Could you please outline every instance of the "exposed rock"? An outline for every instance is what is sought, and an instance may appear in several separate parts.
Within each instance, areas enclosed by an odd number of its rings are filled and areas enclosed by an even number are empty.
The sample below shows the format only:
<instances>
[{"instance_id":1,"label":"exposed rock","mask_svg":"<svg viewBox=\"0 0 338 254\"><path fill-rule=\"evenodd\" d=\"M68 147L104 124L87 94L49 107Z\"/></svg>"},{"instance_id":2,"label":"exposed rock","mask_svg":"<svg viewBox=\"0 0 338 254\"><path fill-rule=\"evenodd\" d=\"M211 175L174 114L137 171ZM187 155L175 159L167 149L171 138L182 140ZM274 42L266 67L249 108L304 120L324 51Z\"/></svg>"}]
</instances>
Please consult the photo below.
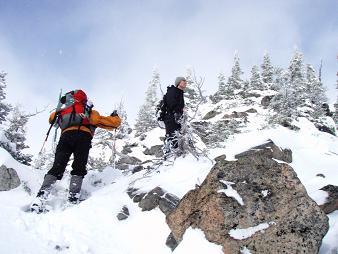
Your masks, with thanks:
<instances>
[{"instance_id":1,"label":"exposed rock","mask_svg":"<svg viewBox=\"0 0 338 254\"><path fill-rule=\"evenodd\" d=\"M123 206L123 207L120 212L119 212L117 216L118 220L124 220L128 218L130 214L129 212L129 208L128 210L127 206Z\"/></svg>"},{"instance_id":2,"label":"exposed rock","mask_svg":"<svg viewBox=\"0 0 338 254\"><path fill-rule=\"evenodd\" d=\"M0 170L0 191L7 191L15 188L19 186L20 184L21 183L17 173L13 168L8 168L4 165L1 165Z\"/></svg>"},{"instance_id":3,"label":"exposed rock","mask_svg":"<svg viewBox=\"0 0 338 254\"><path fill-rule=\"evenodd\" d=\"M125 156L121 157L118 161L117 164L122 164L133 165L137 165L141 163L141 160L135 157L131 156Z\"/></svg>"},{"instance_id":4,"label":"exposed rock","mask_svg":"<svg viewBox=\"0 0 338 254\"><path fill-rule=\"evenodd\" d=\"M224 119L228 119L231 118L229 119L238 118L243 118L248 116L248 113L244 112L239 112L233 111L231 115L227 114L226 113L223 117Z\"/></svg>"},{"instance_id":5,"label":"exposed rock","mask_svg":"<svg viewBox=\"0 0 338 254\"><path fill-rule=\"evenodd\" d=\"M147 193L139 203L139 207L142 208L142 211L149 211L154 209L159 206L159 203L161 199L162 198L160 197L164 195L164 191L159 187L157 187Z\"/></svg>"},{"instance_id":6,"label":"exposed rock","mask_svg":"<svg viewBox=\"0 0 338 254\"><path fill-rule=\"evenodd\" d=\"M133 199L137 193L138 189L130 187L130 188L127 189L127 193L130 198Z\"/></svg>"},{"instance_id":7,"label":"exposed rock","mask_svg":"<svg viewBox=\"0 0 338 254\"><path fill-rule=\"evenodd\" d=\"M136 194L133 199L133 202L138 203L141 201L146 194L147 193L138 193L140 194Z\"/></svg>"},{"instance_id":8,"label":"exposed rock","mask_svg":"<svg viewBox=\"0 0 338 254\"><path fill-rule=\"evenodd\" d=\"M264 96L261 101L261 105L265 108L269 106L271 101L274 96L272 95L268 96Z\"/></svg>"},{"instance_id":9,"label":"exposed rock","mask_svg":"<svg viewBox=\"0 0 338 254\"><path fill-rule=\"evenodd\" d=\"M321 173L320 173L315 176L325 178L325 175Z\"/></svg>"},{"instance_id":10,"label":"exposed rock","mask_svg":"<svg viewBox=\"0 0 338 254\"><path fill-rule=\"evenodd\" d=\"M127 154L132 152L131 147L130 147L126 145L127 146L124 146L121 152L121 153L126 155Z\"/></svg>"},{"instance_id":11,"label":"exposed rock","mask_svg":"<svg viewBox=\"0 0 338 254\"><path fill-rule=\"evenodd\" d=\"M179 202L179 198L169 193L166 193L164 197L160 199L159 203L159 207L162 212L166 215L167 215L174 210L177 206Z\"/></svg>"},{"instance_id":12,"label":"exposed rock","mask_svg":"<svg viewBox=\"0 0 338 254\"><path fill-rule=\"evenodd\" d=\"M224 154L222 155L221 155L213 159L216 161L216 162L225 160L226 159L226 155Z\"/></svg>"},{"instance_id":13,"label":"exposed rock","mask_svg":"<svg viewBox=\"0 0 338 254\"><path fill-rule=\"evenodd\" d=\"M143 152L145 155L153 155L158 158L162 157L163 155L162 145L154 145L156 146L152 146L149 150L149 148L145 148L147 149Z\"/></svg>"},{"instance_id":14,"label":"exposed rock","mask_svg":"<svg viewBox=\"0 0 338 254\"><path fill-rule=\"evenodd\" d=\"M338 210L338 186L330 185L324 186L326 187L321 188L321 190L326 191L328 194L325 204L324 204L320 206L325 213L328 214L333 212L334 211Z\"/></svg>"},{"instance_id":15,"label":"exposed rock","mask_svg":"<svg viewBox=\"0 0 338 254\"><path fill-rule=\"evenodd\" d=\"M251 108L247 110L244 112L251 113L257 113L257 110L253 108Z\"/></svg>"},{"instance_id":16,"label":"exposed rock","mask_svg":"<svg viewBox=\"0 0 338 254\"><path fill-rule=\"evenodd\" d=\"M214 117L219 114L221 113L214 110L213 110L209 112L201 119L204 120L208 120Z\"/></svg>"},{"instance_id":17,"label":"exposed rock","mask_svg":"<svg viewBox=\"0 0 338 254\"><path fill-rule=\"evenodd\" d=\"M248 150L242 153L236 155L235 158L241 160L249 160L250 163L253 159L255 164L259 161L265 160L264 164L265 163L271 162L271 158L287 162L287 163L291 163L292 161L292 151L289 149L282 149L277 146L270 140L268 140L267 143L251 148ZM250 155L254 155L255 156L250 156Z\"/></svg>"},{"instance_id":18,"label":"exposed rock","mask_svg":"<svg viewBox=\"0 0 338 254\"><path fill-rule=\"evenodd\" d=\"M178 246L178 242L175 239L172 233L170 233L166 241L166 245L172 250L170 251L174 251L174 249Z\"/></svg>"},{"instance_id":19,"label":"exposed rock","mask_svg":"<svg viewBox=\"0 0 338 254\"><path fill-rule=\"evenodd\" d=\"M190 191L184 196L176 208L165 218L176 241L181 241L185 230L189 227L198 228L202 230L209 241L223 246L223 253L239 253L244 246L253 253L265 254L284 253L318 253L321 242L328 230L328 218L320 208L308 195L293 169L287 163L279 163L272 158L276 156L279 161L282 157L290 162L291 150L288 156L283 155L283 151L276 152L277 146L269 142L263 145L237 156L237 161L218 160L200 187ZM241 237L235 235L242 229L248 229L257 226L265 227L265 230L258 230L253 234Z\"/></svg>"},{"instance_id":20,"label":"exposed rock","mask_svg":"<svg viewBox=\"0 0 338 254\"><path fill-rule=\"evenodd\" d=\"M132 171L132 174L142 171L144 168L142 165L139 165L135 167L134 168Z\"/></svg>"},{"instance_id":21,"label":"exposed rock","mask_svg":"<svg viewBox=\"0 0 338 254\"><path fill-rule=\"evenodd\" d=\"M127 164L116 164L116 168L120 170L125 170L129 169L129 165Z\"/></svg>"}]
</instances>

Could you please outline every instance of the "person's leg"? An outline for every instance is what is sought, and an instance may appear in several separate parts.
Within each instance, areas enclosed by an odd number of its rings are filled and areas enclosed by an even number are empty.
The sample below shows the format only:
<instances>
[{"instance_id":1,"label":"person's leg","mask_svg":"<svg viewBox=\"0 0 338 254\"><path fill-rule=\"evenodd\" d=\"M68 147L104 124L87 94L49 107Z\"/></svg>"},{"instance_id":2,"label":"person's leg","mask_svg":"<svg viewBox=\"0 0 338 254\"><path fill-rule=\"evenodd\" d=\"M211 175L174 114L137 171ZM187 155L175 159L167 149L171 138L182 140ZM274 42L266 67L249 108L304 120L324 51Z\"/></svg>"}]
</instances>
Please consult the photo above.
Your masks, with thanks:
<instances>
[{"instance_id":1,"label":"person's leg","mask_svg":"<svg viewBox=\"0 0 338 254\"><path fill-rule=\"evenodd\" d=\"M71 177L69 189L69 201L73 203L77 203L79 198L83 179L87 172L86 167L88 159L89 151L91 147L91 142L92 136L88 133L79 131L77 135L77 138L74 153L74 160L72 166L73 170L71 172Z\"/></svg>"}]
</instances>

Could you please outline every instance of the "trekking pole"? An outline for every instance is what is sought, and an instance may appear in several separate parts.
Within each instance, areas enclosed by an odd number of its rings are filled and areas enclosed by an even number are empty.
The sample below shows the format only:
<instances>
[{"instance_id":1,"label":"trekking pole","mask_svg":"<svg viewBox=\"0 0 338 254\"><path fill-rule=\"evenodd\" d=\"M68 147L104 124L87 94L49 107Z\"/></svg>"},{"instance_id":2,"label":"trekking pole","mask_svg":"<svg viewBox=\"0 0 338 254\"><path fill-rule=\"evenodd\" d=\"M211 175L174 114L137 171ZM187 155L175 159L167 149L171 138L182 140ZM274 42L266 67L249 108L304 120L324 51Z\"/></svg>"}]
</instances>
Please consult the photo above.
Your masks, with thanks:
<instances>
[{"instance_id":1,"label":"trekking pole","mask_svg":"<svg viewBox=\"0 0 338 254\"><path fill-rule=\"evenodd\" d=\"M113 168L115 171L116 167L116 128L114 129L113 142L113 155L114 153L113 158Z\"/></svg>"},{"instance_id":2,"label":"trekking pole","mask_svg":"<svg viewBox=\"0 0 338 254\"><path fill-rule=\"evenodd\" d=\"M60 91L59 98L57 106L55 110L55 114L54 118L51 123L46 135L46 137L44 141L40 151L39 154L39 156L42 152L45 145L47 141L51 130L56 121L57 117L57 114L60 109L62 105L62 103L60 101L62 93L62 88Z\"/></svg>"}]
</instances>

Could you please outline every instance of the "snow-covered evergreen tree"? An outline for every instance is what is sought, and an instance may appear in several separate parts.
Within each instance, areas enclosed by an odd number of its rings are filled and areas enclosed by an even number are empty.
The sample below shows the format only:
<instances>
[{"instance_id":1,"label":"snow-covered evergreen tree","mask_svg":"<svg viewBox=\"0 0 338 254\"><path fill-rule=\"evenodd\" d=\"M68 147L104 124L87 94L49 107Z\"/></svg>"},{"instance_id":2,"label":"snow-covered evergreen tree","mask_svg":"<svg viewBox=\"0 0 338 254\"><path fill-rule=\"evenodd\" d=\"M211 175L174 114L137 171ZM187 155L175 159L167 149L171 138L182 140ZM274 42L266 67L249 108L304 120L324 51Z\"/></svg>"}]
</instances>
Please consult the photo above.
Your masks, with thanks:
<instances>
[{"instance_id":1,"label":"snow-covered evergreen tree","mask_svg":"<svg viewBox=\"0 0 338 254\"><path fill-rule=\"evenodd\" d=\"M6 97L6 94L4 90L5 90L6 86L6 73L2 72L0 72L0 124L1 124L5 121L7 116L9 113L11 109L10 105L6 103L3 102Z\"/></svg>"},{"instance_id":2,"label":"snow-covered evergreen tree","mask_svg":"<svg viewBox=\"0 0 338 254\"><path fill-rule=\"evenodd\" d=\"M297 94L294 99L295 99L295 103L294 101L296 107L300 106L305 103L304 102L306 81L306 77L304 69L303 56L303 54L297 50L296 50L291 60L290 64L288 68L290 89L291 89L293 93Z\"/></svg>"},{"instance_id":3,"label":"snow-covered evergreen tree","mask_svg":"<svg viewBox=\"0 0 338 254\"><path fill-rule=\"evenodd\" d=\"M280 87L281 87L283 82L283 78L282 77L284 72L283 68L279 67L275 67L274 70L274 79L269 88L273 90L278 91Z\"/></svg>"},{"instance_id":4,"label":"snow-covered evergreen tree","mask_svg":"<svg viewBox=\"0 0 338 254\"><path fill-rule=\"evenodd\" d=\"M274 68L271 63L270 57L268 53L265 53L263 58L263 62L261 66L261 73L262 81L266 84L267 88L270 88L274 80Z\"/></svg>"},{"instance_id":5,"label":"snow-covered evergreen tree","mask_svg":"<svg viewBox=\"0 0 338 254\"><path fill-rule=\"evenodd\" d=\"M31 115L26 114L20 110L19 106L15 106L13 110L9 119L9 125L7 129L5 129L5 136L9 142L2 141L0 145L4 148L18 161L24 164L29 165L32 160L32 155L24 154L21 152L26 148L30 148L26 143L26 125Z\"/></svg>"},{"instance_id":6,"label":"snow-covered evergreen tree","mask_svg":"<svg viewBox=\"0 0 338 254\"><path fill-rule=\"evenodd\" d=\"M338 128L338 97L337 95L337 99L335 104L334 105L335 109L334 116L334 121L336 125L336 128ZM337 93L338 91L338 71L337 74L337 85L336 89L337 87Z\"/></svg>"},{"instance_id":7,"label":"snow-covered evergreen tree","mask_svg":"<svg viewBox=\"0 0 338 254\"><path fill-rule=\"evenodd\" d=\"M237 53L236 53L234 57L234 64L231 71L231 74L227 81L227 85L229 90L232 90L241 89L243 85L243 81L241 77L242 73L243 74L242 70L240 66L240 59Z\"/></svg>"},{"instance_id":8,"label":"snow-covered evergreen tree","mask_svg":"<svg viewBox=\"0 0 338 254\"><path fill-rule=\"evenodd\" d=\"M121 120L121 125L117 130L117 137L118 139L122 139L128 136L129 133L130 135L131 130L130 126L128 122L127 115L127 113L124 106L124 103L121 101L117 106L116 108L119 116L120 116Z\"/></svg>"},{"instance_id":9,"label":"snow-covered evergreen tree","mask_svg":"<svg viewBox=\"0 0 338 254\"><path fill-rule=\"evenodd\" d=\"M93 147L97 148L101 151L100 154L99 158L91 158L91 162L95 163L97 169L102 168L109 165L111 166L114 164L116 155L116 149L115 144L116 140L117 130L109 131L105 129L98 128L95 133L95 137L92 143Z\"/></svg>"},{"instance_id":10,"label":"snow-covered evergreen tree","mask_svg":"<svg viewBox=\"0 0 338 254\"><path fill-rule=\"evenodd\" d=\"M225 77L224 73L220 72L218 76L218 89L216 93L212 97L213 102L217 103L218 102L222 100L231 98L234 94L232 89L230 89L229 85L226 81L226 77Z\"/></svg>"},{"instance_id":11,"label":"snow-covered evergreen tree","mask_svg":"<svg viewBox=\"0 0 338 254\"><path fill-rule=\"evenodd\" d=\"M322 84L319 79L318 77L317 79L316 73L312 65L308 64L306 70L306 78L305 91L304 97L308 105L313 109L313 113L311 115L312 117L317 118L324 115L323 106L323 104L327 102L327 98L326 97L324 88Z\"/></svg>"},{"instance_id":12,"label":"snow-covered evergreen tree","mask_svg":"<svg viewBox=\"0 0 338 254\"><path fill-rule=\"evenodd\" d=\"M157 70L155 70L154 69L152 78L150 82L149 81L149 86L146 92L146 98L144 103L141 107L138 113L138 115L135 126L136 134L138 136L158 126L156 118L156 105L158 100L157 95L157 89L160 85L160 76Z\"/></svg>"},{"instance_id":13,"label":"snow-covered evergreen tree","mask_svg":"<svg viewBox=\"0 0 338 254\"><path fill-rule=\"evenodd\" d=\"M259 69L257 65L254 65L252 68L251 73L250 84L250 88L254 90L265 90L267 88L266 83L263 83L261 76L259 72Z\"/></svg>"}]
</instances>

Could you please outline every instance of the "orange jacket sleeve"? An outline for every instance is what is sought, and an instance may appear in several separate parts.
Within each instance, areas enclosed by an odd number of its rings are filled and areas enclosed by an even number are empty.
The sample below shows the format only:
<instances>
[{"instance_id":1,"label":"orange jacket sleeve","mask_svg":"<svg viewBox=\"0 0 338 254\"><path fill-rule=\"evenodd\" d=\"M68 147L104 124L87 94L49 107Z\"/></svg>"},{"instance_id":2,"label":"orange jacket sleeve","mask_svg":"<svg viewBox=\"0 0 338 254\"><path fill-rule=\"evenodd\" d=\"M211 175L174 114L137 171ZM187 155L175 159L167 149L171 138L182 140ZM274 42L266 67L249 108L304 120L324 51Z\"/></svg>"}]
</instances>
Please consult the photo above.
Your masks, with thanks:
<instances>
[{"instance_id":1,"label":"orange jacket sleeve","mask_svg":"<svg viewBox=\"0 0 338 254\"><path fill-rule=\"evenodd\" d=\"M56 113L57 112L53 112L50 114L49 121L50 125L53 121L55 117Z\"/></svg>"},{"instance_id":2,"label":"orange jacket sleeve","mask_svg":"<svg viewBox=\"0 0 338 254\"><path fill-rule=\"evenodd\" d=\"M101 116L96 110L92 110L90 117L90 124L91 124L98 127L110 130L117 128L121 125L121 120L119 116Z\"/></svg>"}]
</instances>

